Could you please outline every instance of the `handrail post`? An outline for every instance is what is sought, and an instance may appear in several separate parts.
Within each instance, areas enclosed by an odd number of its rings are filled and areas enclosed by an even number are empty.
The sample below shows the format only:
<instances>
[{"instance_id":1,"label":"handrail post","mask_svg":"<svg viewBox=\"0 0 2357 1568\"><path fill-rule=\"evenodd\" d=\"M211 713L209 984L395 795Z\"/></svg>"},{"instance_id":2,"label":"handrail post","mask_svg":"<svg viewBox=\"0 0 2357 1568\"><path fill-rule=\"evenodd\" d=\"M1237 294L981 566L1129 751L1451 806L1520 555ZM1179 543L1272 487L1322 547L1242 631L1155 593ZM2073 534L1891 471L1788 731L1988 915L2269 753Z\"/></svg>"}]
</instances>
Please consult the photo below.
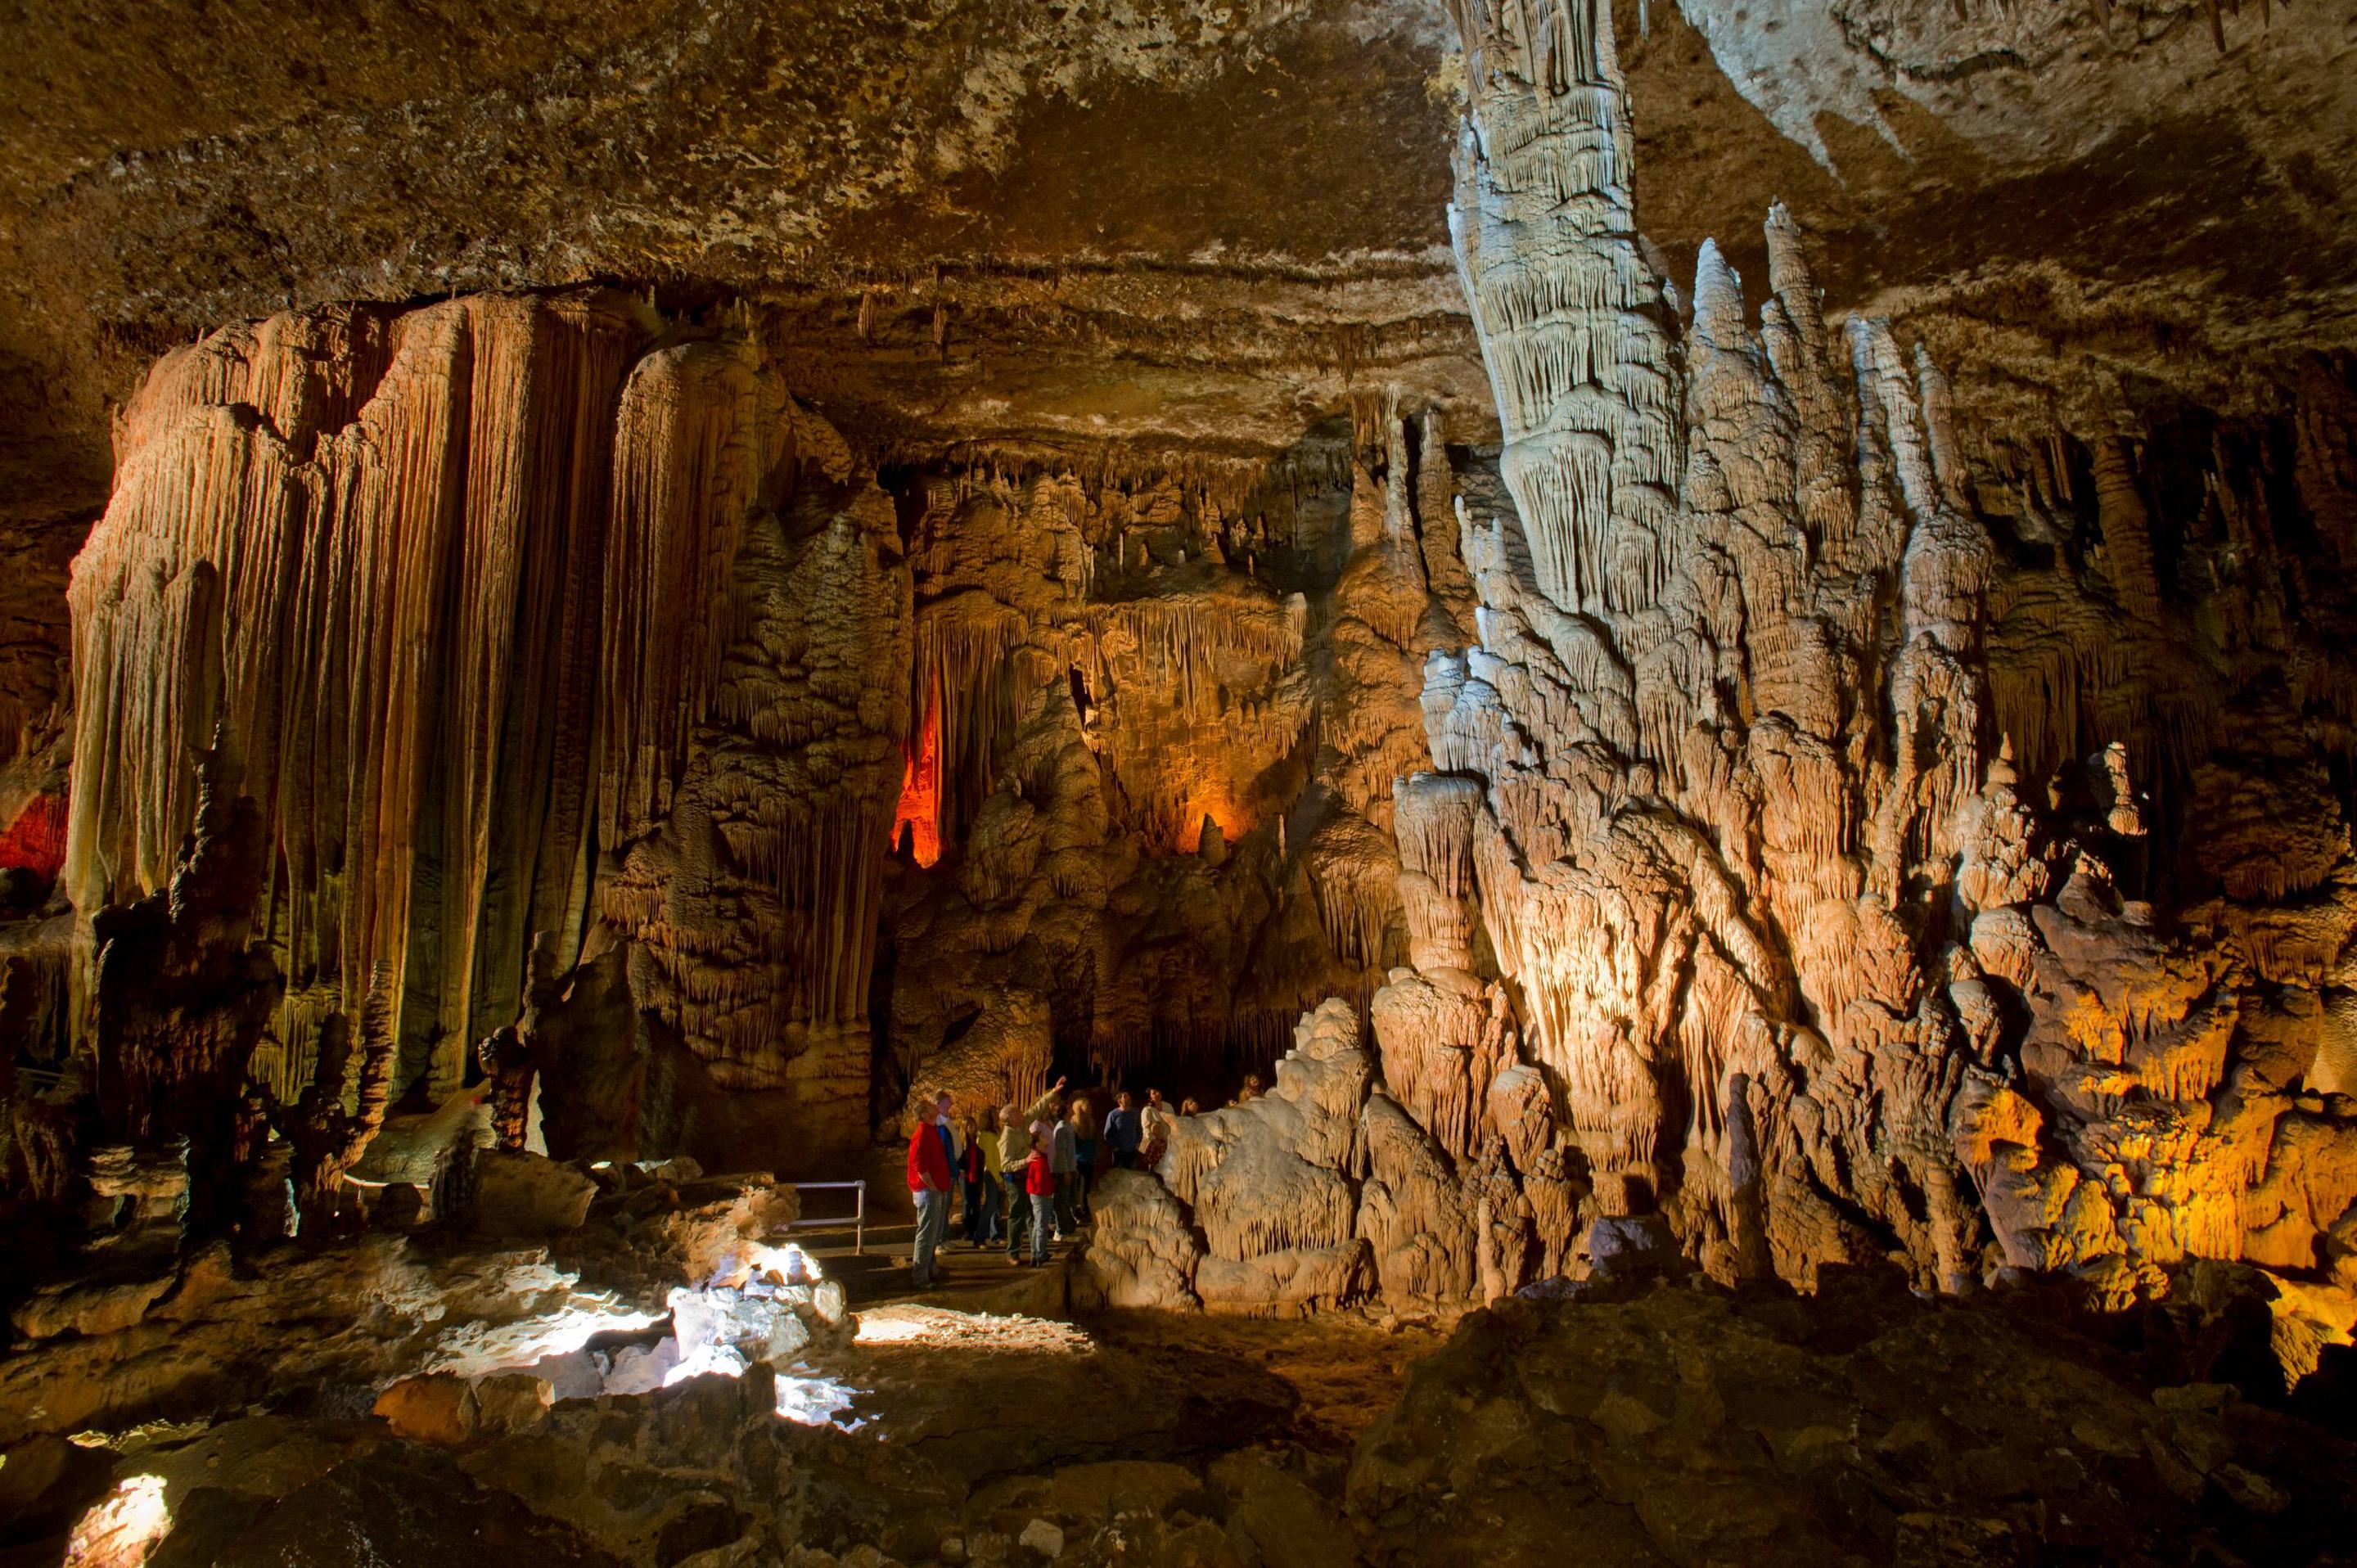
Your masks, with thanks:
<instances>
[{"instance_id":1,"label":"handrail post","mask_svg":"<svg viewBox=\"0 0 2357 1568\"><path fill-rule=\"evenodd\" d=\"M813 1190L853 1190L855 1194L855 1254L864 1255L864 1241L866 1179L856 1180L782 1183L801 1192ZM786 1224L789 1230L816 1226L831 1227L840 1222L837 1217L803 1218L799 1216Z\"/></svg>"}]
</instances>

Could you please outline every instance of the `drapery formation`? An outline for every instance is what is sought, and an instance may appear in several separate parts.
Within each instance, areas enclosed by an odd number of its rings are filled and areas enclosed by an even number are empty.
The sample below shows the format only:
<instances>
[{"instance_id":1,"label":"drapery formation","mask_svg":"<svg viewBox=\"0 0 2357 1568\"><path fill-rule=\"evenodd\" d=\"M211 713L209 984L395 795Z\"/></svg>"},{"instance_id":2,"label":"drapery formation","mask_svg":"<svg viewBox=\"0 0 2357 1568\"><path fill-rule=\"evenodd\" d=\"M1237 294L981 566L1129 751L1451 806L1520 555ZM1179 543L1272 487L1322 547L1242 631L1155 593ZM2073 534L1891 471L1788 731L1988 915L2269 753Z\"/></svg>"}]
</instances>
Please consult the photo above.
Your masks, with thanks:
<instances>
[{"instance_id":1,"label":"drapery formation","mask_svg":"<svg viewBox=\"0 0 2357 1568\"><path fill-rule=\"evenodd\" d=\"M73 569L77 738L65 880L79 909L93 911L161 889L194 819L198 753L215 752L224 784L262 805L271 846L261 929L286 976L286 996L257 1068L287 1098L302 1086L322 1019L357 1011L376 965L392 966L408 1079L426 1068L437 1094L457 1082L467 1047L519 1015L527 950L538 932L576 953L593 916L599 853L621 851L667 820L706 720L752 729L759 748L793 755L814 742L791 714L768 724L767 692L730 664L732 645L762 643L768 580L747 542L772 539L800 459L795 411L759 350L740 335L674 334L636 300L593 294L553 299L481 297L407 310L338 306L225 329L162 360L124 415L115 496ZM763 800L730 855L790 906L874 886L890 792L855 765ZM824 972L790 1011L834 1019L862 1014L868 939L780 919L767 940L794 969ZM859 602L886 639L906 636L906 576L867 547L875 519L848 549L812 553L802 608ZM851 704L850 726L890 752L907 720L893 701ZM839 840L833 825L845 813L866 816ZM876 625L841 628L870 643Z\"/></svg>"}]
</instances>

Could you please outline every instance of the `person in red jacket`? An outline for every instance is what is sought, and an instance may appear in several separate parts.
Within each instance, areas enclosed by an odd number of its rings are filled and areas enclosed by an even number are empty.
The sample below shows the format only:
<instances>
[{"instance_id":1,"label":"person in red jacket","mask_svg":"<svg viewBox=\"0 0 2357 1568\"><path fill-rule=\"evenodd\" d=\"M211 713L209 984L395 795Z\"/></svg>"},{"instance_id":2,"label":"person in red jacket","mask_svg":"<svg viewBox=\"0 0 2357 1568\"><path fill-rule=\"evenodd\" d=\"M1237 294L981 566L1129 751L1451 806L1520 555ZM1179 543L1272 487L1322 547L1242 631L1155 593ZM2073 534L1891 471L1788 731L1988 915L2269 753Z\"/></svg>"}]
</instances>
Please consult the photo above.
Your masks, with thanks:
<instances>
[{"instance_id":1,"label":"person in red jacket","mask_svg":"<svg viewBox=\"0 0 2357 1568\"><path fill-rule=\"evenodd\" d=\"M1049 1229L1053 1223L1057 1178L1051 1165L1049 1124L1043 1120L1031 1124L1032 1147L1026 1171L1025 1185L1031 1202L1031 1265L1041 1265L1047 1262Z\"/></svg>"},{"instance_id":2,"label":"person in red jacket","mask_svg":"<svg viewBox=\"0 0 2357 1568\"><path fill-rule=\"evenodd\" d=\"M918 1219L912 1255L912 1277L915 1289L930 1289L936 1281L935 1255L946 1233L951 1205L955 1155L948 1119L952 1098L946 1090L921 1103L918 1122L911 1135L908 1155L908 1180Z\"/></svg>"}]
</instances>

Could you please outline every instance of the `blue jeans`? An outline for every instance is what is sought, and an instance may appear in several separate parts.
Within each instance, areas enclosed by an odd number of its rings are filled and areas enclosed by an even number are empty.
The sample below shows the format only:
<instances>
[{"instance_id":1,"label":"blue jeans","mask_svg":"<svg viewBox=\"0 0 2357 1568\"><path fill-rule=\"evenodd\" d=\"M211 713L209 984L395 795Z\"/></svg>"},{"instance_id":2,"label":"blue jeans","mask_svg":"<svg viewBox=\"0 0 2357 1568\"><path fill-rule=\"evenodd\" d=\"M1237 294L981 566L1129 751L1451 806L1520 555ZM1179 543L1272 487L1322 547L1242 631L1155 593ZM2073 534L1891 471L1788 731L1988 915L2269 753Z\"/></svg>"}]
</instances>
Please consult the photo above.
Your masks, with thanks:
<instances>
[{"instance_id":1,"label":"blue jeans","mask_svg":"<svg viewBox=\"0 0 2357 1568\"><path fill-rule=\"evenodd\" d=\"M946 1233L952 1193L945 1189L922 1188L912 1193L916 1207L917 1222L913 1255L912 1278L916 1289L929 1288L936 1279L935 1254Z\"/></svg>"},{"instance_id":2,"label":"blue jeans","mask_svg":"<svg viewBox=\"0 0 2357 1568\"><path fill-rule=\"evenodd\" d=\"M965 1239L971 1243L979 1246L996 1240L1001 1222L1000 1210L1001 1193L996 1174L985 1171L980 1180L964 1183Z\"/></svg>"},{"instance_id":3,"label":"blue jeans","mask_svg":"<svg viewBox=\"0 0 2357 1568\"><path fill-rule=\"evenodd\" d=\"M1055 1203L1051 1196L1043 1194L1031 1197L1031 1254L1033 1262L1045 1262L1049 1251L1050 1229L1053 1222Z\"/></svg>"},{"instance_id":4,"label":"blue jeans","mask_svg":"<svg viewBox=\"0 0 2357 1568\"><path fill-rule=\"evenodd\" d=\"M1008 1257L1012 1259L1019 1257L1023 1242L1031 1224L1035 1206L1025 1188L1025 1172L1017 1169L1001 1172L1008 1207L1006 1233Z\"/></svg>"}]
</instances>

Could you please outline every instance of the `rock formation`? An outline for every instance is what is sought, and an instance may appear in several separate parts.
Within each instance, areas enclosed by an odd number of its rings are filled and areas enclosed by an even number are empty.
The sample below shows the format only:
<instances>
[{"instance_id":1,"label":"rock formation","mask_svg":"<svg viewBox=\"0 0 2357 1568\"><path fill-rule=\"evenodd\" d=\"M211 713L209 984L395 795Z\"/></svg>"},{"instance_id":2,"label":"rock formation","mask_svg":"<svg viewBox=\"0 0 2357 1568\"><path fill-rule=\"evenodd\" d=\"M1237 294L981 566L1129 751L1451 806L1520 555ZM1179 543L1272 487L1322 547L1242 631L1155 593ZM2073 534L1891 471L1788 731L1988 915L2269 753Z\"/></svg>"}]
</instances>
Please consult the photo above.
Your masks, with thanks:
<instances>
[{"instance_id":1,"label":"rock formation","mask_svg":"<svg viewBox=\"0 0 2357 1568\"><path fill-rule=\"evenodd\" d=\"M2237 941L2217 928L2298 898L2315 976L2345 940L2346 916L2308 896L2347 853L2332 826L2295 873L2212 849L2205 858L2225 900L2160 929L2136 894L2209 882L2155 865L2138 779L2209 801L2229 788L2263 792L2270 813L2315 823L2296 768L2228 785L2185 722L2202 703L2185 651L2153 648L2160 599L2147 511L2119 443L2097 444L2090 459L2104 575L2077 582L1981 520L1943 376L1874 321L1852 319L1837 349L1790 219L1769 213L1770 297L1753 327L1733 271L1705 243L1679 354L1670 301L1635 247L1627 116L1609 21L1574 9L1469 5L1458 11L1473 91L1450 221L1506 434L1500 465L1516 518L1473 521L1465 545L1480 599L1478 645L1430 661L1425 700L1435 775L1403 785L1426 826L1401 837L1440 897L1419 896L1436 959L1405 984L1421 999L1463 949L1453 901L1470 876L1495 957L1528 1022L1520 1045L1605 1214L1660 1206L1714 1273L1808 1279L1823 1262L1901 1255L1927 1285L1962 1289L1996 1267L2070 1268L2115 1298L2188 1255L2271 1261L2284 1233L2307 1269L2346 1200L2287 1209L2275 1183L2333 1187L2342 1165L2289 1102L2294 1076L2267 1065L2266 993L2300 972L2273 930ZM1483 1056L1473 1007L1379 1004L1386 1065L1447 1048ZM2018 627L1999 596L2059 603L2080 682L2025 696ZM1517 1137L1510 1058L1470 1089L1525 1187L1548 1137ZM2201 863L2210 827L2184 804L2169 813L2169 851ZM2056 782L2049 811L2024 805L2022 765ZM2224 677L2263 690L2276 676L2264 656ZM1433 1113L1455 1132L1469 1101L1452 1088ZM2329 482L2308 505L2323 519L2339 504Z\"/></svg>"},{"instance_id":2,"label":"rock formation","mask_svg":"<svg viewBox=\"0 0 2357 1568\"><path fill-rule=\"evenodd\" d=\"M600 913L634 941L644 1007L718 1088L770 1088L863 1013L877 887L905 710L867 681L865 660L907 637L907 581L882 496L849 484L838 443L789 399L753 346L725 329L654 341L662 325L629 300L600 295L555 301L486 299L400 312L334 309L228 330L165 360L126 415L117 495L75 566L81 732L65 885L85 912L158 891L196 810L194 748L226 757L266 837L257 929L287 983L255 1076L289 1102L310 1082L324 1021L357 1013L372 967L391 966L406 1084L447 1095L473 1043L520 1020L531 945L544 936L558 974L571 969ZM735 955L749 947L771 967L745 972Z\"/></svg>"},{"instance_id":3,"label":"rock formation","mask_svg":"<svg viewBox=\"0 0 2357 1568\"><path fill-rule=\"evenodd\" d=\"M1631 132L1608 14L1575 7L1470 3L1457 9L1472 88L1450 224L1502 425L1499 494L1460 490L1471 645L1429 644L1421 702L1430 766L1398 779L1394 811L1407 957L1371 1004L1376 1062L1354 1050L1359 1125L1338 1137L1288 1112L1340 1019L1309 1019L1271 1098L1180 1124L1159 1171L1177 1206L1125 1182L1107 1203L1103 1294L1252 1310L1313 1305L1375 1287L1394 1303L1488 1296L1578 1266L1589 1219L1662 1211L1685 1251L1727 1281L1895 1257L1927 1288L1958 1291L2012 1273L2063 1272L2109 1305L2160 1294L2186 1259L2245 1260L2287 1275L2276 1310L2288 1347L2330 1340L2349 1316L2338 1259L2357 1149L2338 1092L2329 986L2350 931L2347 834L2297 735L2337 732L2329 645L2292 628L2281 606L2294 566L2232 448L2220 446L2166 597L2148 493L2167 474L2115 438L2031 457L2045 478L2006 495L2012 445L1967 462L1946 378L1870 318L1828 328L1795 225L1780 207L1765 226L1770 289L1754 325L1733 270L1706 242L1687 306L1646 261L1635 231ZM2311 456L2296 503L2323 536L2346 509L2346 478ZM1304 1250L1372 1240L1373 1283L1337 1262L1310 1284ZM2303 431L2330 428L2347 383L2330 370L2309 377ZM1249 1292L1224 1288L1239 1264L1261 1270Z\"/></svg>"},{"instance_id":4,"label":"rock formation","mask_svg":"<svg viewBox=\"0 0 2357 1568\"><path fill-rule=\"evenodd\" d=\"M1668 248L1641 233L1631 71L1684 79L1674 51L1769 62L1730 85L1821 170L1886 179L1813 105L1826 96L1905 152L1923 113L1979 124L1983 71L2058 81L2080 20L1957 16L1792 15L1786 40L1701 0L1657 18L1591 0L1448 0L1445 19L1330 4L1019 17L961 0L961 50L954 89L928 41L894 74L830 20L841 75L939 134L749 148L702 122L617 240L548 216L544 240L355 273L307 220L266 304L190 341L172 311L238 317L256 294L206 257L135 307L172 205L145 159L115 160L124 276L90 259L96 165L0 252L71 260L61 297L110 300L104 352L49 331L62 420L124 359L111 485L0 495L0 1238L35 1263L1 1289L0 1411L27 1437L227 1400L278 1364L242 1337L286 1311L303 1378L403 1387L378 1413L403 1440L465 1445L564 1425L517 1372L612 1398L848 1347L845 1300L750 1245L773 1185L694 1236L694 1165L847 1178L934 1089L973 1113L1071 1083L1194 1097L1149 1168L1108 1172L1071 1286L1082 1306L1421 1322L1689 1262L1733 1296L1617 1316L1776 1360L1789 1387L1855 1373L1758 1346L1738 1308L1892 1266L1927 1298L1983 1291L2150 1327L2231 1299L2286 1386L2330 1389L2357 1324L2357 374L2318 254L2285 267L2317 330L2243 355L2068 292L2026 306L2019 261L1879 295L1794 214L1847 209L1811 183L1725 247L1696 231L1690 180L1645 188ZM1444 209L1434 166L1380 181L1383 209L1338 218L1269 159L1245 208L1299 208L1304 252L1168 196L1198 148L1106 166L1073 131L1035 163L1036 119L1155 89L1255 145L1349 37L1385 86L1336 109L1369 149L1455 119ZM790 51L751 4L726 66L657 16L561 68L774 115ZM2187 1509L2275 1496L2212 1431L2123 1416L2095 1454L2140 1452ZM1613 1447L1592 1483L1615 1530L1679 1412L1580 1381L1566 1433ZM1920 1434L1878 1430L1870 1463L1805 1423L1767 1423L1774 1469L1849 1495L1928 1463ZM1376 1443L1348 1490L1366 1540L1437 1552L1405 1513L1460 1455ZM975 200L1087 168L1096 233L998 249ZM1900 1527L1770 1510L1822 1551L1996 1539L1905 1478ZM182 158L191 203L284 182L285 129ZM672 1320L670 1344L540 1346L513 1324L555 1312ZM454 1348L425 1327L480 1267L534 1301ZM1462 1342L1544 1384L1545 1314L1507 1305ZM2091 26L2146 81L2184 21L2102 7ZM492 114L588 149L619 87ZM1875 38L1883 98L1792 74ZM385 1295L384 1343L283 1291ZM726 146L776 196L757 212L705 182ZM625 1256L534 1261L622 1212ZM2204 103L2294 46L2271 34L2197 89ZM610 1537L651 1562L683 1542L640 1520ZM2315 158L2280 176L2318 208L2332 179ZM430 124L490 123L437 98L407 106ZM94 1387L23 1417L48 1376ZM143 1491L91 1528L131 1531Z\"/></svg>"},{"instance_id":5,"label":"rock formation","mask_svg":"<svg viewBox=\"0 0 2357 1568\"><path fill-rule=\"evenodd\" d=\"M2327 1522L2292 1499L2332 1495L2348 1449L2304 1423L2241 1399L2229 1386L2154 1367L2156 1388L2115 1380L2120 1363L2077 1335L1981 1306L1910 1299L1895 1279L1828 1269L1828 1290L1813 1302L1687 1288L1594 1290L1570 1301L1515 1301L1470 1319L1447 1349L1413 1370L1405 1397L1359 1444L1344 1492L1369 1561L1538 1560L1573 1535L1602 1562L2007 1561L2092 1548L2110 1556L2169 1554L2192 1531L2259 1559L2312 1561Z\"/></svg>"}]
</instances>

